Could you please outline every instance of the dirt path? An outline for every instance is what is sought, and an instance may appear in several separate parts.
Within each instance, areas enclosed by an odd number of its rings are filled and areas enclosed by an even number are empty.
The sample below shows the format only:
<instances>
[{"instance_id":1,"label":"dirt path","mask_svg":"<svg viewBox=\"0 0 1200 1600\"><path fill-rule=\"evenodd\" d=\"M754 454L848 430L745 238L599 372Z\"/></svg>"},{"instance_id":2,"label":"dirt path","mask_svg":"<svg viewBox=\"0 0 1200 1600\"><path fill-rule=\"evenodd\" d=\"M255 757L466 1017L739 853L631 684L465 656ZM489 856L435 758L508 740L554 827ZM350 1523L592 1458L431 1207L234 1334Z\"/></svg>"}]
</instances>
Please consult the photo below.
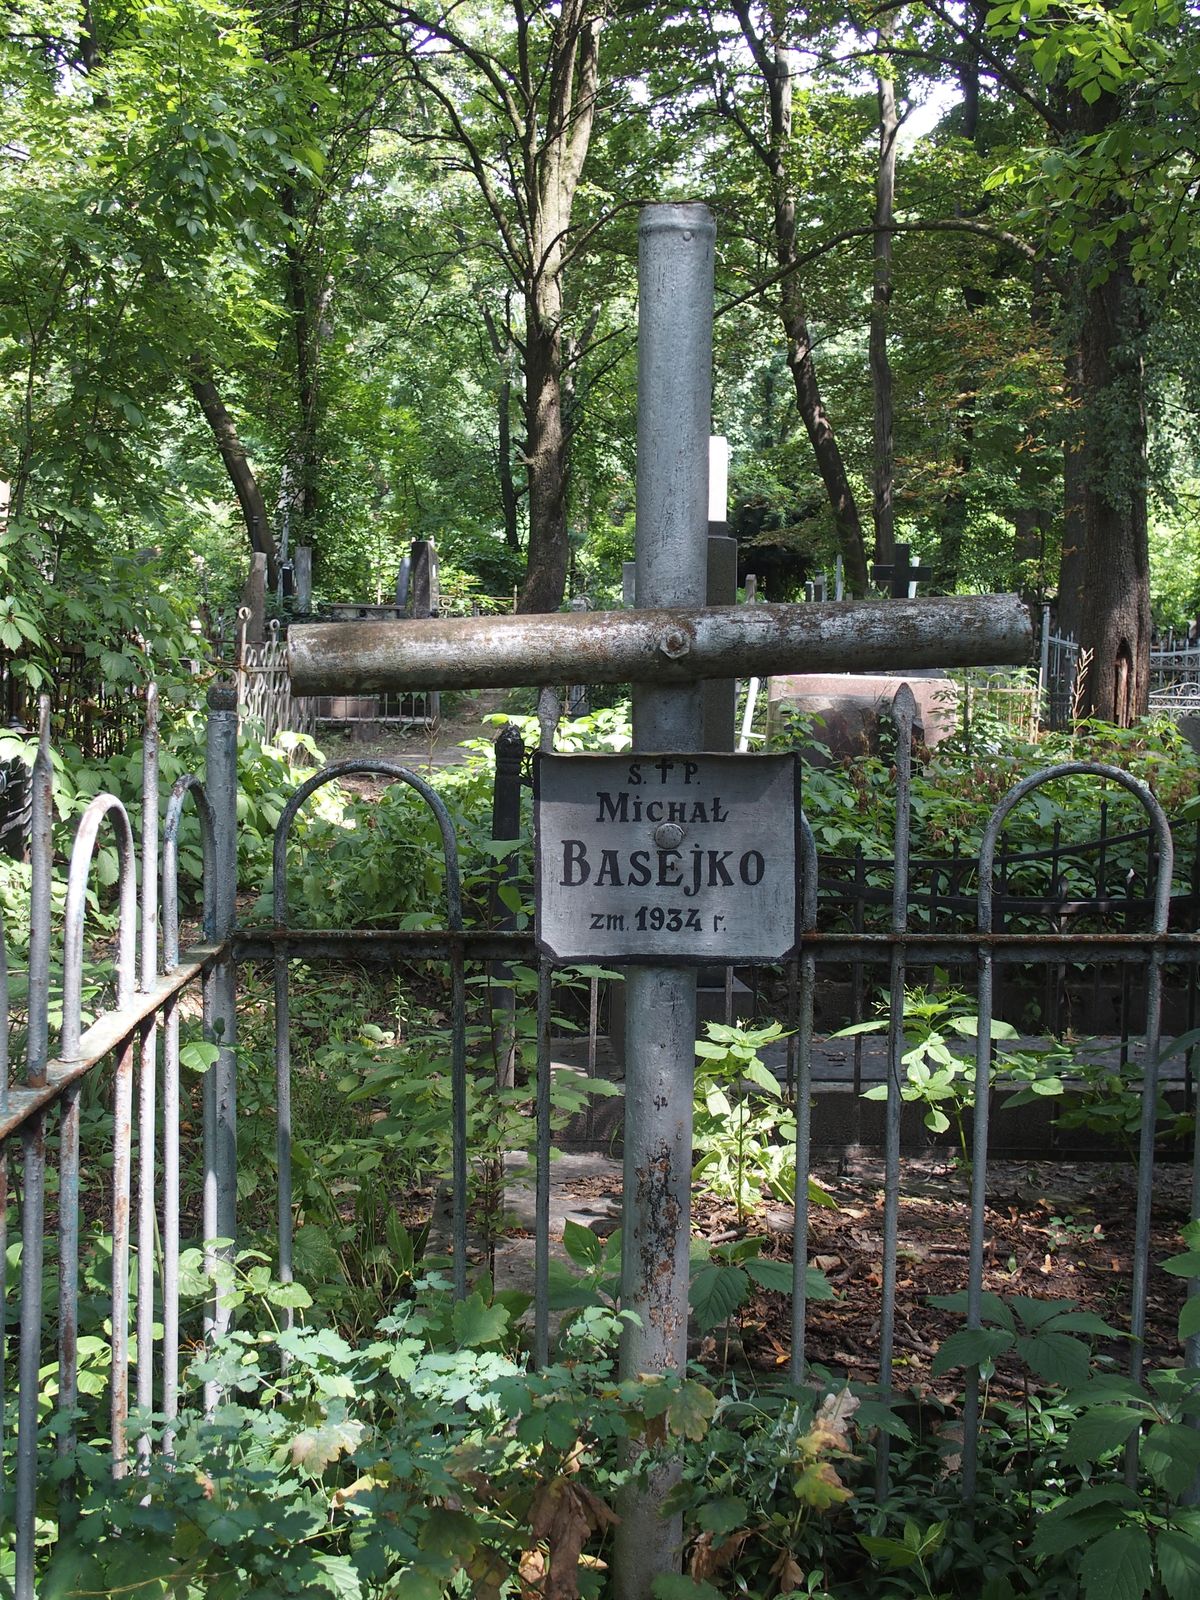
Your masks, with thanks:
<instances>
[{"instance_id":1,"label":"dirt path","mask_svg":"<svg viewBox=\"0 0 1200 1600\"><path fill-rule=\"evenodd\" d=\"M381 726L365 737L356 732L325 730L317 741L328 762L356 759L397 761L419 773L459 764L467 759L468 752L462 748L464 741L482 739L493 742L499 729L483 719L502 708L509 690L480 690L454 697L451 713L441 719L434 729ZM362 775L344 780L346 788L368 795L387 785L388 779Z\"/></svg>"}]
</instances>

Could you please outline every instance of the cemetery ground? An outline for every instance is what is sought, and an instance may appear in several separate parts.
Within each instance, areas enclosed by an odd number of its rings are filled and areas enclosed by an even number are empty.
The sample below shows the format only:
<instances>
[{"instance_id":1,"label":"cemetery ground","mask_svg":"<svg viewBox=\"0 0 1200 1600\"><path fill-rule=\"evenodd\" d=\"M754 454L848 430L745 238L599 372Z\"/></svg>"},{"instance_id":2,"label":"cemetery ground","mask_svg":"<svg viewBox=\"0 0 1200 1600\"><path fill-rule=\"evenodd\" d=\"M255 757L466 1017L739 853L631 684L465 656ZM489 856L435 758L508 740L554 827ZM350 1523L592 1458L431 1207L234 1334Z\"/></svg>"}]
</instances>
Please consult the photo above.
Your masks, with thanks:
<instances>
[{"instance_id":1,"label":"cemetery ground","mask_svg":"<svg viewBox=\"0 0 1200 1600\"><path fill-rule=\"evenodd\" d=\"M238 999L239 1256L217 1273L233 1327L206 1347L202 1313L212 1282L196 1249L183 1259L185 1407L175 1431L175 1470L153 1454L146 1475L111 1484L98 1405L106 1374L108 1259L104 1215L86 1211L80 1522L47 1552L46 1594L396 1596L400 1599L603 1596L622 1483L663 1454L680 1459L686 1577L657 1591L672 1597L1040 1597L1088 1600L1197 1593L1200 1531L1183 1493L1197 1464L1179 1334L1184 1303L1190 1173L1165 1119L1155 1186L1144 1384L1123 1384L1134 1242L1134 1165L1118 1142L1102 1160L1065 1161L1058 1152L988 1162L983 1343L962 1347L968 1172L954 1146L918 1135L902 1158L893 1408L877 1397L884 1182L878 1150L856 1140L816 1150L811 1173L830 1203L810 1205L807 1381L798 1393L786 1383L792 1343L789 1106L758 1074L725 1084L732 1108L754 1111L753 1138L725 1137L703 1096L696 1106L704 1162L693 1190L693 1366L680 1378L620 1381L616 1371L619 1172L611 1130L618 1095L581 1088L588 981L558 990L555 1213L552 1283L559 1340L543 1373L528 1370L529 1299L504 1261L533 1248L518 1215L529 1199L504 1171L504 1156L531 1144L533 973L515 971L518 1069L512 1088L496 1090L485 976L471 986L469 1139L472 1204L469 1295L455 1306L436 1216L450 1166L449 1010L443 965L421 962L382 976L359 967L295 963L292 995L294 1284L277 1282L272 974L250 962ZM358 779L311 807L290 872L296 917L308 925L437 925L441 888L435 839L407 794ZM242 739L241 917L262 922L272 819L306 769L256 745ZM431 764L465 850L467 907L483 917L498 864L488 845L491 774L485 749ZM886 759L827 776L811 793L822 827L865 843L888 832ZM955 772L960 815L978 816L1038 752L947 751L928 781L944 790ZM1121 750L1188 828L1196 762L1167 732L1141 732ZM985 1387L977 1501L964 1507L958 1475L965 1359L983 1360ZM206 1062L195 1012L183 1020L192 1053L183 1168L196 1173L202 1137L196 1087ZM620 721L605 713L566 729L567 739L611 749ZM1136 1427L1144 1433L1136 1489L1124 1490L1120 1452ZM184 1238L199 1236L201 1195L195 1181L184 1193ZM528 857L512 852L520 917L526 914ZM83 1109L101 1138L112 1105L98 1094ZM765 1038L760 1056L778 1083L780 1041ZM1071 810L1064 800L1028 826L1048 831ZM218 1385L222 1403L204 1419L203 1384ZM742 1033L771 1028L768 1000ZM891 1450L886 1488L876 1482L883 1440ZM1121 1561L1133 1574L1124 1588L1108 1582ZM473 733L469 716L441 735ZM597 1063L619 1091L619 1067ZM930 826L947 827L947 799Z\"/></svg>"}]
</instances>

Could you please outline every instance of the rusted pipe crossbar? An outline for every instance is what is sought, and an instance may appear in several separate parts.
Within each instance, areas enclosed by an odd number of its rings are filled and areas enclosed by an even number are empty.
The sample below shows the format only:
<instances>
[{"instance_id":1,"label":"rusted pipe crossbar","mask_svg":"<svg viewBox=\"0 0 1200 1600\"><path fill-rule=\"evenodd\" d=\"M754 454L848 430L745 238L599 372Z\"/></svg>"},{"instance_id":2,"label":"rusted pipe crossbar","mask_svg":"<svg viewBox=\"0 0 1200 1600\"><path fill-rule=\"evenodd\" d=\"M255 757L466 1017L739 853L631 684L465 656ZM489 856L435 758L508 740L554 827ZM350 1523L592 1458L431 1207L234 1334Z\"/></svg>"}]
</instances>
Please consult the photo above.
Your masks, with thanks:
<instances>
[{"instance_id":1,"label":"rusted pipe crossbar","mask_svg":"<svg viewBox=\"0 0 1200 1600\"><path fill-rule=\"evenodd\" d=\"M687 683L710 678L763 677L784 672L897 669L1027 663L1032 653L1032 624L1029 609L1013 594L922 599L518 615L471 618L314 624L291 631L288 655L293 692L306 695L338 692L345 689L384 691L518 687L564 683Z\"/></svg>"},{"instance_id":2,"label":"rusted pipe crossbar","mask_svg":"<svg viewBox=\"0 0 1200 1600\"><path fill-rule=\"evenodd\" d=\"M421 960L445 960L458 949L466 962L487 963L494 961L537 961L537 949L533 934L513 931L428 929L420 930L375 929L351 930L300 929L288 927L244 929L233 936L233 952L237 961L272 959L284 952L292 959L340 961L373 965Z\"/></svg>"},{"instance_id":3,"label":"rusted pipe crossbar","mask_svg":"<svg viewBox=\"0 0 1200 1600\"><path fill-rule=\"evenodd\" d=\"M203 973L205 969L223 953L224 944L193 946L184 953L185 957L172 971L160 977L144 992L136 992L123 1008L105 1014L80 1036L77 1052L69 1060L59 1059L46 1063L46 1083L30 1088L10 1088L8 1112L0 1117L0 1141L6 1139L39 1110L54 1102L59 1096L134 1035L140 1024L156 1016L179 993Z\"/></svg>"},{"instance_id":4,"label":"rusted pipe crossbar","mask_svg":"<svg viewBox=\"0 0 1200 1600\"><path fill-rule=\"evenodd\" d=\"M894 945L911 949L920 962L970 963L985 946L997 961L1010 963L1081 961L1144 962L1155 947L1161 949L1168 964L1200 964L1200 935L1187 933L1156 934L1098 934L994 933L966 930L960 933L896 932L802 932L799 947L821 960L847 962L886 962ZM535 962L538 952L533 934L510 931L468 930L302 930L287 928L263 928L236 932L232 942L237 961L270 959L284 949L295 959L321 959L374 965L447 958L452 949L460 949L467 963L485 963L498 960Z\"/></svg>"}]
</instances>

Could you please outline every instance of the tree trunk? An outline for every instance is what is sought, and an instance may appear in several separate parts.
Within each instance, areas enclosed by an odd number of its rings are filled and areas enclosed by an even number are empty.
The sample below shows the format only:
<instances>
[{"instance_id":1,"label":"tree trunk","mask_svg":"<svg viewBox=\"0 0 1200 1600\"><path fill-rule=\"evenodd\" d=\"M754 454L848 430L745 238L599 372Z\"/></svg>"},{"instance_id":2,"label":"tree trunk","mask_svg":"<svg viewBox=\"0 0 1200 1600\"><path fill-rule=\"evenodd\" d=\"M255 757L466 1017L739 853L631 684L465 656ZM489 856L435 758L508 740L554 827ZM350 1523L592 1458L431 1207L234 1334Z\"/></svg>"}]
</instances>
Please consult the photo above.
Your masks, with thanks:
<instances>
[{"instance_id":1,"label":"tree trunk","mask_svg":"<svg viewBox=\"0 0 1200 1600\"><path fill-rule=\"evenodd\" d=\"M513 392L512 374L517 359L511 324L511 296L506 293L505 314L503 335L486 303L482 303L482 312L491 347L500 372L500 384L497 397L497 464L506 546L514 552L519 550L518 495L513 472L512 412Z\"/></svg>"},{"instance_id":2,"label":"tree trunk","mask_svg":"<svg viewBox=\"0 0 1200 1600\"><path fill-rule=\"evenodd\" d=\"M273 589L278 583L278 567L263 497L232 418L224 406L211 374L199 359L192 360L189 382L193 393L213 433L216 444L238 499L252 551L264 554L267 562L268 585Z\"/></svg>"},{"instance_id":3,"label":"tree trunk","mask_svg":"<svg viewBox=\"0 0 1200 1600\"><path fill-rule=\"evenodd\" d=\"M1150 607L1147 499L1147 427L1144 378L1144 355L1147 315L1143 293L1135 283L1129 262L1129 234L1123 234L1102 256L1080 265L1078 369L1082 416L1078 630L1081 662L1086 663L1079 700L1081 713L1126 726L1147 711L1149 692ZM1098 138L1121 120L1125 106L1120 96L1106 92L1090 103L1073 92L1068 101L1072 135ZM1110 207L1102 207L1093 220L1101 225L1111 217Z\"/></svg>"},{"instance_id":4,"label":"tree trunk","mask_svg":"<svg viewBox=\"0 0 1200 1600\"><path fill-rule=\"evenodd\" d=\"M563 275L572 210L590 140L598 87L600 18L586 19L587 0L562 0L555 27L545 126L526 147L527 160L535 178L529 199L528 276L525 286L525 414L529 536L526 579L517 605L520 612L556 611L565 594L569 557L567 505L570 436L563 417Z\"/></svg>"},{"instance_id":5,"label":"tree trunk","mask_svg":"<svg viewBox=\"0 0 1200 1600\"><path fill-rule=\"evenodd\" d=\"M892 78L881 75L877 81L880 149L876 180L873 288L870 319L869 354L873 402L873 507L876 561L889 563L894 559L895 537L894 514L894 450L892 373L888 350L888 326L892 286L893 235L890 230L894 215L896 144L899 122ZM877 44L882 54L891 34L891 20L879 30Z\"/></svg>"},{"instance_id":6,"label":"tree trunk","mask_svg":"<svg viewBox=\"0 0 1200 1600\"><path fill-rule=\"evenodd\" d=\"M1073 428L1064 442L1063 467L1063 521L1058 582L1056 625L1058 634L1078 639L1082 606L1083 562L1086 533L1083 441ZM1083 383L1081 357L1078 339L1074 339L1067 353L1065 368L1067 395L1073 404L1081 403Z\"/></svg>"},{"instance_id":7,"label":"tree trunk","mask_svg":"<svg viewBox=\"0 0 1200 1600\"><path fill-rule=\"evenodd\" d=\"M788 287L795 282L793 273L785 280L782 319L788 343L788 363L795 385L797 406L806 429L834 517L838 547L843 557L846 587L851 593L866 594L869 584L861 521L835 433L820 394L807 322L797 294L793 295Z\"/></svg>"},{"instance_id":8,"label":"tree trunk","mask_svg":"<svg viewBox=\"0 0 1200 1600\"><path fill-rule=\"evenodd\" d=\"M1086 399L1082 510L1084 540L1078 635L1081 657L1088 657L1081 701L1081 713L1126 726L1148 709L1150 620L1146 461L1147 434L1142 347L1144 328L1139 293L1126 262L1117 262L1104 282L1086 288L1080 334L1080 369Z\"/></svg>"},{"instance_id":9,"label":"tree trunk","mask_svg":"<svg viewBox=\"0 0 1200 1600\"><path fill-rule=\"evenodd\" d=\"M798 406L833 513L838 547L843 558L847 590L864 595L869 585L861 520L832 423L822 401L796 264L796 209L785 161L792 134L792 69L783 39L775 39L769 51L753 26L746 0L737 0L734 7L748 45L758 65L767 92L770 129L769 143L756 146L771 175L776 258L784 273L780 288L780 315L787 342L787 359L793 378Z\"/></svg>"},{"instance_id":10,"label":"tree trunk","mask_svg":"<svg viewBox=\"0 0 1200 1600\"><path fill-rule=\"evenodd\" d=\"M565 592L568 565L567 502L568 469L562 407L561 337L558 318L546 303L554 297L544 292L552 286L543 284L542 305L531 304L527 312L525 351L526 390L525 405L529 538L526 579L516 608L522 612L544 612L558 609Z\"/></svg>"},{"instance_id":11,"label":"tree trunk","mask_svg":"<svg viewBox=\"0 0 1200 1600\"><path fill-rule=\"evenodd\" d=\"M975 436L975 401L976 375L970 372L959 381L960 395L955 405L954 426L953 475L943 501L938 551L934 560L935 588L950 594L957 589L961 568L961 557L968 516L966 481L972 465ZM974 30L965 40L966 52L958 73L962 98L959 127L960 136L980 151L979 117L980 84L979 36L983 28L983 17L978 6L969 7ZM961 292L965 311L970 318L983 308L987 297L969 281L963 281ZM954 211L958 217L963 210L956 200Z\"/></svg>"}]
</instances>

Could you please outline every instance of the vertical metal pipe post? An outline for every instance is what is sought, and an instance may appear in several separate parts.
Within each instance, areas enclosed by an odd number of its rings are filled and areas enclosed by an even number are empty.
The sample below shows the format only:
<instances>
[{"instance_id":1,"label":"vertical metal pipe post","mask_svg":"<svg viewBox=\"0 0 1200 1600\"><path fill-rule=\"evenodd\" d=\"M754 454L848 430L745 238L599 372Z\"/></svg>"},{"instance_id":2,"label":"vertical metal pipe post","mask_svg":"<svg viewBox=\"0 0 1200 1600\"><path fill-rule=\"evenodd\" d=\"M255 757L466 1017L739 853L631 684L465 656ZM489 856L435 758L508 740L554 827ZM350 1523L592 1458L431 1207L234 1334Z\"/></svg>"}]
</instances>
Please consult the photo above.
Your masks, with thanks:
<instances>
[{"instance_id":1,"label":"vertical metal pipe post","mask_svg":"<svg viewBox=\"0 0 1200 1600\"><path fill-rule=\"evenodd\" d=\"M491 837L496 841L513 841L520 837L521 791L521 773L524 757L524 746L519 730L511 722L501 730L494 744L495 762ZM510 964L496 961L490 968L489 997L496 1082L499 1089L511 1088L514 1082L515 1020L515 995ZM491 897L493 925L505 929L516 927L515 913L505 905L500 891L513 877L513 860L496 861Z\"/></svg>"},{"instance_id":2,"label":"vertical metal pipe post","mask_svg":"<svg viewBox=\"0 0 1200 1600\"><path fill-rule=\"evenodd\" d=\"M14 1593L17 1600L33 1600L34 1585L38 1410L43 1286L46 1136L44 1111L27 1120L22 1133L22 1250L19 1313L17 1454L15 1492L15 1560ZM49 744L49 701L44 695L39 706L39 748L31 778L31 918L28 986L27 1081L31 1088L45 1085L48 1055L49 955L51 924L52 822L52 769Z\"/></svg>"},{"instance_id":3,"label":"vertical metal pipe post","mask_svg":"<svg viewBox=\"0 0 1200 1600\"><path fill-rule=\"evenodd\" d=\"M1038 690L1039 712L1047 727L1051 726L1049 666L1050 650L1050 606L1044 603L1041 610L1041 635L1040 644Z\"/></svg>"},{"instance_id":4,"label":"vertical metal pipe post","mask_svg":"<svg viewBox=\"0 0 1200 1600\"><path fill-rule=\"evenodd\" d=\"M636 538L638 608L705 604L715 224L706 206L662 205L645 208L639 225L639 341ZM639 1320L625 1330L621 1355L623 1377L686 1368L696 980L694 969L656 967L630 969L627 979L623 1240L623 1303ZM615 1594L619 1600L648 1600L656 1576L680 1571L681 1519L662 1516L661 1505L678 1474L668 1465L657 1470L647 1486L625 1495L615 1549ZM644 751L683 752L699 748L702 736L702 694L699 686L633 686L633 747Z\"/></svg>"},{"instance_id":5,"label":"vertical metal pipe post","mask_svg":"<svg viewBox=\"0 0 1200 1600\"><path fill-rule=\"evenodd\" d=\"M204 1081L205 1170L203 1223L205 1239L234 1239L236 1230L236 1103L235 1018L236 984L234 962L228 952L214 965L205 987L206 1033L218 1045L218 1054ZM236 918L237 858L237 755L238 717L236 688L229 684L216 684L208 692L205 787L212 815L212 937L217 941L229 940ZM219 1331L227 1320L216 1306L213 1322Z\"/></svg>"},{"instance_id":6,"label":"vertical metal pipe post","mask_svg":"<svg viewBox=\"0 0 1200 1600\"><path fill-rule=\"evenodd\" d=\"M892 1394L896 1299L901 1140L906 966L903 944L898 941L892 947L890 961L882 1282L879 1371L879 1389L886 1403ZM911 688L903 683L894 697L891 712L896 731L896 819L894 837L895 861L891 926L893 934L902 935L907 931L910 839L912 739L916 708ZM880 1501L886 1498L889 1480L889 1435L881 1429L876 1448L876 1495Z\"/></svg>"},{"instance_id":7,"label":"vertical metal pipe post","mask_svg":"<svg viewBox=\"0 0 1200 1600\"><path fill-rule=\"evenodd\" d=\"M794 1188L792 1346L789 1371L791 1382L799 1387L806 1376L807 1263L809 1227L809 1199L808 1188L811 1154L812 1047L815 983L815 956L807 949L800 957L798 1006L794 1039L789 1040L790 1085L793 1095L796 1124ZM810 824L801 813L801 851L802 919L805 932L815 930L817 918L817 856L815 840Z\"/></svg>"},{"instance_id":8,"label":"vertical metal pipe post","mask_svg":"<svg viewBox=\"0 0 1200 1600\"><path fill-rule=\"evenodd\" d=\"M155 1211L157 1071L158 1027L153 1018L142 1029L139 1068L138 1159L137 1406L144 1416L153 1410L154 1366ZM143 752L141 926L139 989L149 991L158 975L158 888L159 826L158 801L159 747L157 688L152 683L147 686ZM150 1435L143 1431L137 1441L138 1457L147 1461L150 1453Z\"/></svg>"}]
</instances>

